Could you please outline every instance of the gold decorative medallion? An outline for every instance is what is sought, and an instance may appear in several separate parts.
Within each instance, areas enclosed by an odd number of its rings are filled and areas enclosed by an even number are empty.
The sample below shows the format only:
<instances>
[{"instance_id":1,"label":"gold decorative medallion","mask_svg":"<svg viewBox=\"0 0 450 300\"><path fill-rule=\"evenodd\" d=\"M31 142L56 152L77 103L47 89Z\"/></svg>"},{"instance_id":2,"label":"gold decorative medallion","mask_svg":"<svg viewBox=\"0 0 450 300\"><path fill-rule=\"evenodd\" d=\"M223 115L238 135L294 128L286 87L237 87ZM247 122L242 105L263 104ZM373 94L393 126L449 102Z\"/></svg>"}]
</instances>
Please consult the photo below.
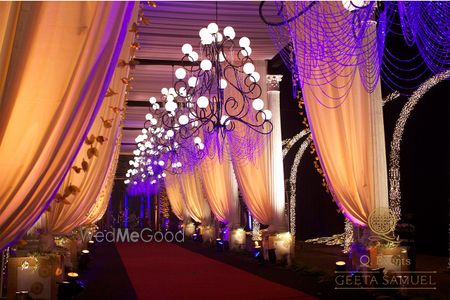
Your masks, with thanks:
<instances>
[{"instance_id":1,"label":"gold decorative medallion","mask_svg":"<svg viewBox=\"0 0 450 300\"><path fill-rule=\"evenodd\" d=\"M368 218L368 225L372 232L378 236L378 237L387 241L395 241L393 234L396 226L397 220L392 210L384 207L380 207L373 210L370 214Z\"/></svg>"}]
</instances>

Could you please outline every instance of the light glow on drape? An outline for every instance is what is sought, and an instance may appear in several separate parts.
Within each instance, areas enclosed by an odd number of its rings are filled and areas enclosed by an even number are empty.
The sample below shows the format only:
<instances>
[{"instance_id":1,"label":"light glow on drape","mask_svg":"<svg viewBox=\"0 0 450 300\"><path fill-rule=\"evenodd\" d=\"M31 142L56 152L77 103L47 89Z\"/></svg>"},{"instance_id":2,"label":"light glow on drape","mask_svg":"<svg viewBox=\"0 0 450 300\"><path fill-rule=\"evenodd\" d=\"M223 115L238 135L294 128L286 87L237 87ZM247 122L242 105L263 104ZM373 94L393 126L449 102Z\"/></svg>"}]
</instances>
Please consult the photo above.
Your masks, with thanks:
<instances>
[{"instance_id":1,"label":"light glow on drape","mask_svg":"<svg viewBox=\"0 0 450 300\"><path fill-rule=\"evenodd\" d=\"M101 104L109 82L123 41L120 37L122 30L122 22L130 17L132 3L117 2L37 2L0 3L1 34L0 57L2 64L0 76L5 79L0 91L1 118L0 125L0 218L0 250L22 236L44 211L58 189L66 173L71 166Z\"/></svg>"},{"instance_id":2,"label":"light glow on drape","mask_svg":"<svg viewBox=\"0 0 450 300\"><path fill-rule=\"evenodd\" d=\"M119 157L120 153L121 143L121 137L119 137L116 142L113 156L111 160L107 175L102 186L100 193L97 197L87 216L81 225L87 225L94 224L100 220L104 215L106 213L114 184L114 180Z\"/></svg>"},{"instance_id":3,"label":"light glow on drape","mask_svg":"<svg viewBox=\"0 0 450 300\"><path fill-rule=\"evenodd\" d=\"M168 173L165 178L165 187L168 197L172 211L179 220L184 221L188 218L186 209L180 184L178 180L177 175L175 175Z\"/></svg>"},{"instance_id":4,"label":"light glow on drape","mask_svg":"<svg viewBox=\"0 0 450 300\"><path fill-rule=\"evenodd\" d=\"M333 72L334 65L325 63L327 58L323 58L319 68L312 68L311 73L324 75L321 79L305 79L302 83L302 89L308 118L316 148L329 186L335 200L346 216L354 223L361 225L367 224L368 217L372 210L378 207L388 207L387 173L381 92L380 82L372 93L367 92L361 79L361 74L355 65L341 67L340 75ZM375 29L375 24L370 21L364 34L369 36ZM302 28L296 28L297 39L302 40ZM305 59L303 53L295 53L298 60ZM377 47L372 43L367 43L365 47ZM370 64L367 60L364 68L370 68ZM342 11L336 11L336 15L345 13L341 7ZM341 34L352 35L350 31ZM313 44L319 41L305 41ZM299 60L297 64L302 65Z\"/></svg>"},{"instance_id":5,"label":"light glow on drape","mask_svg":"<svg viewBox=\"0 0 450 300\"><path fill-rule=\"evenodd\" d=\"M108 177L108 172L115 163L118 158L117 153L120 128L122 121L122 116L121 111L124 107L124 103L126 88L121 79L128 77L129 67L116 67L113 77L109 85L109 89L118 93L109 97L105 97L93 125L88 135L103 136L106 141L101 144L97 142L93 144L98 150L98 157L93 157L89 160L86 154L91 145L84 143L74 162L75 166L80 166L83 160L89 162L89 169L85 172L76 173L73 169L69 171L58 193L62 194L67 186L71 184L77 186L81 191L75 195L71 195L67 199L71 204L53 201L50 207L50 210L45 213L47 231L53 234L61 234L70 232L80 225L85 224L90 212L102 191L103 185ZM134 37L134 33L128 32L124 44L120 58L126 61L130 58L130 45ZM104 120L109 120L111 125L110 129L104 126ZM106 210L106 205L104 203L100 206ZM109 195L103 199L107 203Z\"/></svg>"},{"instance_id":6,"label":"light glow on drape","mask_svg":"<svg viewBox=\"0 0 450 300\"><path fill-rule=\"evenodd\" d=\"M225 159L219 160L217 153L213 158L207 157L202 161L199 167L199 172L203 185L204 191L210 207L217 220L229 226L238 225L239 219L239 204L237 184L232 166L231 161Z\"/></svg>"},{"instance_id":7,"label":"light glow on drape","mask_svg":"<svg viewBox=\"0 0 450 300\"><path fill-rule=\"evenodd\" d=\"M184 198L188 215L195 221L207 226L210 222L211 216L211 211L203 191L200 178L197 169L192 172L186 172L177 176L181 185L182 191Z\"/></svg>"},{"instance_id":8,"label":"light glow on drape","mask_svg":"<svg viewBox=\"0 0 450 300\"><path fill-rule=\"evenodd\" d=\"M270 225L271 231L285 231L287 226L285 212L284 174L283 170L282 157L281 123L280 119L279 98L279 91L271 91L265 93L265 106L272 111L272 118L273 130L271 134L259 137L263 143L262 149L257 150L255 154L255 158L251 161L239 159L233 159L233 165L240 191L251 214L259 223ZM257 70L261 75L261 80L260 84L265 87L266 83L266 65L256 64ZM237 130L246 130L242 126ZM231 145L231 147L237 147L240 145Z\"/></svg>"}]
</instances>

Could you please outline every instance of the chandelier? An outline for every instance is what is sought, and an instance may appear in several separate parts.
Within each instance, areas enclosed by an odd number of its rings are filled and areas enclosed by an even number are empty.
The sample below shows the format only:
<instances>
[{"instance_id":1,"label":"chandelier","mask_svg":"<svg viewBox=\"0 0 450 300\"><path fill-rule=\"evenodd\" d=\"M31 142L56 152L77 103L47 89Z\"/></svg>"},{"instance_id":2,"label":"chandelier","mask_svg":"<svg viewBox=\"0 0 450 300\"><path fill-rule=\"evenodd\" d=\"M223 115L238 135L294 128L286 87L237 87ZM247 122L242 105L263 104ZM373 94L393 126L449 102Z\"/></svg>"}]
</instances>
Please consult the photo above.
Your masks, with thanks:
<instances>
[{"instance_id":1,"label":"chandelier","mask_svg":"<svg viewBox=\"0 0 450 300\"><path fill-rule=\"evenodd\" d=\"M133 152L134 156L133 160L128 161L132 168L127 170L125 184L133 183L133 185L145 185L144 183L156 184L166 176L166 173L179 174L184 171L192 171L195 166L205 155L205 145L200 137L193 137L184 139L180 138L179 131L166 128L160 122L163 110L160 106L155 97L149 97L150 106L149 111L146 115L142 133L137 136L135 140L137 147ZM174 89L170 87L168 94L175 94ZM163 95L163 100L167 97Z\"/></svg>"},{"instance_id":2,"label":"chandelier","mask_svg":"<svg viewBox=\"0 0 450 300\"><path fill-rule=\"evenodd\" d=\"M223 136L236 130L238 126L242 125L260 134L271 134L273 127L271 120L272 114L270 110L264 108L264 102L261 98L262 90L258 83L260 77L250 56L251 52L250 41L247 37L242 37L239 41L239 45L235 45L235 30L230 26L225 27L222 34L216 23L210 23L206 28L202 28L199 32L200 40L200 49L197 53L190 44L184 44L181 49L183 54L181 65L175 72L176 80L172 89L163 88L162 92L165 102L164 111L161 115L161 123L165 128L178 131L179 137L183 139L188 139L192 137L203 137L206 144L211 140L208 136Z\"/></svg>"}]
</instances>

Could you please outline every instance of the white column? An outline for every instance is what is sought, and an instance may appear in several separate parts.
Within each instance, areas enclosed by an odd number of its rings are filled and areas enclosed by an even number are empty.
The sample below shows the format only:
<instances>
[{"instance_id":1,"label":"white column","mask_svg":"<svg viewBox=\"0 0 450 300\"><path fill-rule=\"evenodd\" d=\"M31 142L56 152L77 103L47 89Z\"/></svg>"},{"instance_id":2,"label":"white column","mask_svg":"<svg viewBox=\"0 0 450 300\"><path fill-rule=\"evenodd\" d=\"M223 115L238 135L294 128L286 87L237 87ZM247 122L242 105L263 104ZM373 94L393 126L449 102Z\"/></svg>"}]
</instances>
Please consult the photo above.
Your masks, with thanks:
<instances>
[{"instance_id":1,"label":"white column","mask_svg":"<svg viewBox=\"0 0 450 300\"><path fill-rule=\"evenodd\" d=\"M273 130L271 134L270 143L271 144L268 148L271 164L270 168L272 169L269 175L270 180L269 185L271 189L270 191L273 203L276 223L274 225L273 231L280 232L287 231L287 222L285 212L285 197L284 174L282 148L281 124L280 103L280 97L279 84L282 79L282 75L266 75L267 93L267 107L272 113L272 117L271 121L273 125Z\"/></svg>"}]
</instances>

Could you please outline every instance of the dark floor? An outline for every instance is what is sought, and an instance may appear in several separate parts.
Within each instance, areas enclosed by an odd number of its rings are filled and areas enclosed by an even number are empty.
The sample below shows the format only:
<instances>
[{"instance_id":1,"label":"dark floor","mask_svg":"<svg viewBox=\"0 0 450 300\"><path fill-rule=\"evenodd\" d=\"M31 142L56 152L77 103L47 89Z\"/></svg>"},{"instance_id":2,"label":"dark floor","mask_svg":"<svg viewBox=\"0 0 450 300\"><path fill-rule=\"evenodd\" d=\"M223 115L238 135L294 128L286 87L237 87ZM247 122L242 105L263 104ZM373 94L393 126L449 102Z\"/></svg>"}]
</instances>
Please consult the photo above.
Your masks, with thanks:
<instances>
[{"instance_id":1,"label":"dark floor","mask_svg":"<svg viewBox=\"0 0 450 300\"><path fill-rule=\"evenodd\" d=\"M89 264L87 270L81 272L81 279L85 286L85 290L75 299L86 300L98 299L119 300L133 300L138 299L136 295L131 282L128 277L126 270L116 249L114 243L103 242L96 245L95 249L91 254L93 259Z\"/></svg>"},{"instance_id":2,"label":"dark floor","mask_svg":"<svg viewBox=\"0 0 450 300\"><path fill-rule=\"evenodd\" d=\"M320 299L356 299L360 300L371 299L412 299L416 300L427 299L449 299L449 275L446 271L447 258L443 257L423 256L418 255L417 270L437 270L435 277L437 284L437 291L407 291L391 290L387 291L373 290L335 290L334 275L334 263L341 257L346 258L341 253L341 247L314 245L300 243L297 247L295 263L291 268L267 263L259 263L248 253L226 252L218 252L211 245L196 243L186 240L184 244L179 244L179 246L233 266L267 279L302 291ZM96 251L92 254L93 260L90 264L88 269L81 274L82 279L85 283L87 289L76 299L138 299L114 244L108 243L97 244Z\"/></svg>"}]
</instances>

